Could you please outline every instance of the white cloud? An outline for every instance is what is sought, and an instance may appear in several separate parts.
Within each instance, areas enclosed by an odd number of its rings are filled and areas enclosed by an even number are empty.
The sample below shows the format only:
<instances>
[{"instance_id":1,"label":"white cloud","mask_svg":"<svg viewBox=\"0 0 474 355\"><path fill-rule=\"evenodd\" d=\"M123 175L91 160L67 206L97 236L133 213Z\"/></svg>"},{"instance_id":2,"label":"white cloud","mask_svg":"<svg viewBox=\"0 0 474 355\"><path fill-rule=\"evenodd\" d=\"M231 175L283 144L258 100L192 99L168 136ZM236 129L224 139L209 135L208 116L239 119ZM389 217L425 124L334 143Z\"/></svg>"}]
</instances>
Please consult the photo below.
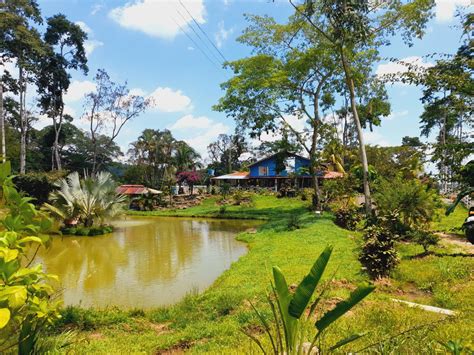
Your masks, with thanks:
<instances>
[{"instance_id":1,"label":"white cloud","mask_svg":"<svg viewBox=\"0 0 474 355\"><path fill-rule=\"evenodd\" d=\"M224 43L233 32L233 29L231 28L227 30L225 28L224 21L220 21L218 25L218 31L214 36L216 43L217 47L220 48L222 47Z\"/></svg>"},{"instance_id":2,"label":"white cloud","mask_svg":"<svg viewBox=\"0 0 474 355\"><path fill-rule=\"evenodd\" d=\"M408 71L408 67L402 63L409 64L407 65L413 64L422 68L428 68L434 65L433 63L429 62L425 62L422 57L416 56L412 56L400 59L399 62L392 62L381 64L379 64L375 72L377 76L382 76L387 74L391 74L404 73Z\"/></svg>"},{"instance_id":3,"label":"white cloud","mask_svg":"<svg viewBox=\"0 0 474 355\"><path fill-rule=\"evenodd\" d=\"M190 114L184 116L176 121L173 125L169 126L169 129L173 130L196 129L206 129L211 127L214 123L212 120L205 116L194 117L194 116Z\"/></svg>"},{"instance_id":4,"label":"white cloud","mask_svg":"<svg viewBox=\"0 0 474 355\"><path fill-rule=\"evenodd\" d=\"M456 10L456 7L467 7L473 4L471 0L436 0L435 17L437 22L451 22L454 18Z\"/></svg>"},{"instance_id":5,"label":"white cloud","mask_svg":"<svg viewBox=\"0 0 474 355\"><path fill-rule=\"evenodd\" d=\"M87 80L83 81L78 81L76 80L71 83L67 92L63 100L67 103L75 102L83 99L85 95L91 92L95 91L96 87L95 83Z\"/></svg>"},{"instance_id":6,"label":"white cloud","mask_svg":"<svg viewBox=\"0 0 474 355\"><path fill-rule=\"evenodd\" d=\"M182 139L185 141L194 149L200 153L204 159L207 155L207 147L211 142L215 141L218 135L227 133L230 131L230 127L222 123L216 122L211 127L207 129L202 133L196 135L190 138Z\"/></svg>"},{"instance_id":7,"label":"white cloud","mask_svg":"<svg viewBox=\"0 0 474 355\"><path fill-rule=\"evenodd\" d=\"M203 0L181 0L186 8L180 5L180 1L160 0L135 0L134 2L130 2L121 7L115 8L109 12L109 16L123 27L129 29L141 31L151 36L167 39L173 39L180 31L180 27L185 28L193 21L185 9L187 9L199 24L205 23L205 8Z\"/></svg>"},{"instance_id":8,"label":"white cloud","mask_svg":"<svg viewBox=\"0 0 474 355\"><path fill-rule=\"evenodd\" d=\"M170 88L166 87L159 87L153 92L149 96L153 101L153 106L157 109L164 112L179 112L188 111L192 109L191 100L188 96L184 95L180 90L174 90Z\"/></svg>"},{"instance_id":9,"label":"white cloud","mask_svg":"<svg viewBox=\"0 0 474 355\"><path fill-rule=\"evenodd\" d=\"M129 90L129 95L136 96L145 96L147 95L146 91L140 88L133 88Z\"/></svg>"},{"instance_id":10,"label":"white cloud","mask_svg":"<svg viewBox=\"0 0 474 355\"><path fill-rule=\"evenodd\" d=\"M104 45L104 43L100 41L94 40L87 40L84 42L84 46L86 53L86 55L89 57L95 49Z\"/></svg>"},{"instance_id":11,"label":"white cloud","mask_svg":"<svg viewBox=\"0 0 474 355\"><path fill-rule=\"evenodd\" d=\"M94 6L93 4L91 11L91 15L95 15L104 8L104 5L102 4L95 4Z\"/></svg>"},{"instance_id":12,"label":"white cloud","mask_svg":"<svg viewBox=\"0 0 474 355\"><path fill-rule=\"evenodd\" d=\"M194 51L196 49L194 47L190 46L189 46L186 48L190 51Z\"/></svg>"},{"instance_id":13,"label":"white cloud","mask_svg":"<svg viewBox=\"0 0 474 355\"><path fill-rule=\"evenodd\" d=\"M82 21L78 21L74 23L79 26L83 31L89 35L93 33L92 29L84 22Z\"/></svg>"},{"instance_id":14,"label":"white cloud","mask_svg":"<svg viewBox=\"0 0 474 355\"><path fill-rule=\"evenodd\" d=\"M84 43L84 47L86 52L86 55L89 57L95 49L104 45L104 43L100 41L94 39L90 39L93 35L93 31L85 22L81 21L78 21L74 23L77 25L87 34L89 39L85 41Z\"/></svg>"},{"instance_id":15,"label":"white cloud","mask_svg":"<svg viewBox=\"0 0 474 355\"><path fill-rule=\"evenodd\" d=\"M0 64L0 75L2 75L6 72L4 71L8 71L10 75L14 78L16 78L18 75L18 70L16 66L16 60L9 60L11 61L6 61L2 64Z\"/></svg>"},{"instance_id":16,"label":"white cloud","mask_svg":"<svg viewBox=\"0 0 474 355\"><path fill-rule=\"evenodd\" d=\"M392 112L386 117L384 118L387 120L393 120L397 118L400 118L408 116L408 110L404 110L402 111L396 112Z\"/></svg>"},{"instance_id":17,"label":"white cloud","mask_svg":"<svg viewBox=\"0 0 474 355\"><path fill-rule=\"evenodd\" d=\"M365 143L368 144L382 146L390 146L390 145L387 139L381 134L375 131L365 131L364 133Z\"/></svg>"}]
</instances>

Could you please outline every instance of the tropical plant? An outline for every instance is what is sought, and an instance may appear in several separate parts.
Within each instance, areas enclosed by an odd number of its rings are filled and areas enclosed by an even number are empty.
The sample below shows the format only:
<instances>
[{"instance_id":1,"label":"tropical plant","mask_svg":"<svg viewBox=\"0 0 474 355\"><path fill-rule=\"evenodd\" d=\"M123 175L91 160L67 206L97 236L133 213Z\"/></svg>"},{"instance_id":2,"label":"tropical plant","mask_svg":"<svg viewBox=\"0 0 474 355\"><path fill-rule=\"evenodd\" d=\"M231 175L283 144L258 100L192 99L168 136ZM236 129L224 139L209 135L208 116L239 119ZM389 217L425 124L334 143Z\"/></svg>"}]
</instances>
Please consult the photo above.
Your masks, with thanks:
<instances>
[{"instance_id":1,"label":"tropical plant","mask_svg":"<svg viewBox=\"0 0 474 355\"><path fill-rule=\"evenodd\" d=\"M364 236L364 243L359 255L359 260L362 264L363 268L372 279L377 279L389 276L391 272L399 262L399 258L394 246L394 236L390 231L390 230L382 226L371 226L366 229Z\"/></svg>"},{"instance_id":2,"label":"tropical plant","mask_svg":"<svg viewBox=\"0 0 474 355\"><path fill-rule=\"evenodd\" d=\"M410 240L422 246L424 250L424 254L428 254L429 252L429 248L432 246L436 246L438 243L440 238L436 235L431 232L426 230L417 229L408 232L407 235Z\"/></svg>"},{"instance_id":3,"label":"tropical plant","mask_svg":"<svg viewBox=\"0 0 474 355\"><path fill-rule=\"evenodd\" d=\"M302 226L301 216L299 214L293 213L294 214L290 214L287 221L287 227L286 225L287 230L292 231L298 229L300 229Z\"/></svg>"},{"instance_id":4,"label":"tropical plant","mask_svg":"<svg viewBox=\"0 0 474 355\"><path fill-rule=\"evenodd\" d=\"M86 227L91 227L98 219L102 224L104 219L113 217L121 211L126 198L124 195L120 195L116 193L116 185L109 172L101 172L94 176L87 177L81 180L78 173L75 172L70 174L67 178L59 180L56 184L58 190L54 192L50 195L51 204L46 203L44 207L54 215L62 220L66 225L70 221L76 221L83 224Z\"/></svg>"},{"instance_id":5,"label":"tropical plant","mask_svg":"<svg viewBox=\"0 0 474 355\"><path fill-rule=\"evenodd\" d=\"M179 189L181 190L181 186L184 182L185 183L189 186L189 192L192 196L193 192L193 186L202 179L199 173L195 171L182 171L184 172L179 172L176 176L176 180L179 185Z\"/></svg>"},{"instance_id":6,"label":"tropical plant","mask_svg":"<svg viewBox=\"0 0 474 355\"><path fill-rule=\"evenodd\" d=\"M377 193L374 195L377 207L377 213L380 215L388 215L386 214L398 215L399 221L408 229L415 229L426 225L431 222L436 214L440 204L439 198L435 190L431 189L427 186L417 179L406 180L399 176L391 180L383 179L379 179L377 187Z\"/></svg>"},{"instance_id":7,"label":"tropical plant","mask_svg":"<svg viewBox=\"0 0 474 355\"><path fill-rule=\"evenodd\" d=\"M7 214L1 222L4 229L0 233L0 353L5 353L17 349L19 354L31 354L36 353L36 345L46 327L59 316L58 310L59 302L52 299L54 291L49 283L52 279L57 281L57 277L43 272L41 263L31 268L32 259L28 257L30 247L39 248L47 243L48 238L46 234L52 226L51 220L43 213L37 210L31 202L31 198L23 196L12 186L11 177L2 181L2 188ZM0 164L1 176L8 175L9 164Z\"/></svg>"},{"instance_id":8,"label":"tropical plant","mask_svg":"<svg viewBox=\"0 0 474 355\"><path fill-rule=\"evenodd\" d=\"M350 230L355 230L358 222L361 221L362 217L360 212L356 206L348 206L339 208L334 214L335 216L335 224L345 229Z\"/></svg>"},{"instance_id":9,"label":"tropical plant","mask_svg":"<svg viewBox=\"0 0 474 355\"><path fill-rule=\"evenodd\" d=\"M270 349L266 349L263 343L255 335L243 330L259 347L263 353L271 352L275 354L302 354L304 350L306 354L319 353L314 344L319 340L322 348L325 345L321 342L324 332L335 322L374 290L374 285L360 285L347 299L337 303L335 307L318 317L315 315L317 307L327 290L325 286L313 301L313 295L319 283L329 261L333 249L330 245L321 254L315 262L310 271L299 284L293 294L289 289L287 282L280 268L276 266L273 267L273 275L274 281L271 285L272 292L266 297L273 316L272 324L252 305L255 312L262 324L270 342ZM333 351L360 338L364 334L353 334L324 349L320 348L319 351ZM316 332L310 342L306 342L305 324L317 318L314 324ZM304 313L308 315L303 317Z\"/></svg>"}]
</instances>

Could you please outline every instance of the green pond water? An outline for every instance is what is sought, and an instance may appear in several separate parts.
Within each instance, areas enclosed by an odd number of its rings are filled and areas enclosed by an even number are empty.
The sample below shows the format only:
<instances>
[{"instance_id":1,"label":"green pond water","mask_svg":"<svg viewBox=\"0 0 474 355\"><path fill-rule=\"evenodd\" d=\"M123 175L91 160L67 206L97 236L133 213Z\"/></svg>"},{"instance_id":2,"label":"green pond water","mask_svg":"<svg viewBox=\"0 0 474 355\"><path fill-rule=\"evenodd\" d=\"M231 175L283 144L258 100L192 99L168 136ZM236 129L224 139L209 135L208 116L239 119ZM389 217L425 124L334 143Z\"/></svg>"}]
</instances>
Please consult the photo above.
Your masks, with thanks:
<instances>
[{"instance_id":1,"label":"green pond water","mask_svg":"<svg viewBox=\"0 0 474 355\"><path fill-rule=\"evenodd\" d=\"M116 228L113 234L93 237L53 237L51 247L39 253L37 261L43 263L47 272L58 275L61 283L62 297L65 305L80 305L86 307L98 307L119 306L129 308L147 308L176 303L190 292L201 291L211 285L215 279L235 261L247 251L246 244L234 240L237 233L260 224L258 221L194 219L155 217L146 218L136 217L126 217L113 223Z\"/></svg>"}]
</instances>

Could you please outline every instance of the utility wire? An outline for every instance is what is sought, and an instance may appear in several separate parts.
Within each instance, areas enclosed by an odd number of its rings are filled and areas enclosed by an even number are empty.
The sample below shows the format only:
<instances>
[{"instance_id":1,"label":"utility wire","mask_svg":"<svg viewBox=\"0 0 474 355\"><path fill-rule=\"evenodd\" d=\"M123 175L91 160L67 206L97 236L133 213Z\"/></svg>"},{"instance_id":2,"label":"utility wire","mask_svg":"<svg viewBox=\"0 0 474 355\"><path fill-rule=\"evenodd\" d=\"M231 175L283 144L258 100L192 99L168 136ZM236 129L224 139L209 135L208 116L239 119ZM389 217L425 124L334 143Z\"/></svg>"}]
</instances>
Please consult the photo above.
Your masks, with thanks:
<instances>
[{"instance_id":1,"label":"utility wire","mask_svg":"<svg viewBox=\"0 0 474 355\"><path fill-rule=\"evenodd\" d=\"M220 69L219 65L214 62L207 54L197 43L183 28L174 18L172 18L173 20L179 28L193 43L203 54L209 61L219 69Z\"/></svg>"},{"instance_id":2,"label":"utility wire","mask_svg":"<svg viewBox=\"0 0 474 355\"><path fill-rule=\"evenodd\" d=\"M188 26L193 32L196 36L204 45L205 49L207 49L212 55L220 65L221 60L220 59L204 40L202 38L199 34L190 23ZM183 20L183 21L187 22L186 18L183 15L179 10L176 10L177 12Z\"/></svg>"},{"instance_id":3,"label":"utility wire","mask_svg":"<svg viewBox=\"0 0 474 355\"><path fill-rule=\"evenodd\" d=\"M179 0L179 2L181 5L186 11L193 21L211 44L220 55L223 59L225 63L226 62L228 61L220 50L214 43L203 29L195 19L193 16L181 0Z\"/></svg>"}]
</instances>

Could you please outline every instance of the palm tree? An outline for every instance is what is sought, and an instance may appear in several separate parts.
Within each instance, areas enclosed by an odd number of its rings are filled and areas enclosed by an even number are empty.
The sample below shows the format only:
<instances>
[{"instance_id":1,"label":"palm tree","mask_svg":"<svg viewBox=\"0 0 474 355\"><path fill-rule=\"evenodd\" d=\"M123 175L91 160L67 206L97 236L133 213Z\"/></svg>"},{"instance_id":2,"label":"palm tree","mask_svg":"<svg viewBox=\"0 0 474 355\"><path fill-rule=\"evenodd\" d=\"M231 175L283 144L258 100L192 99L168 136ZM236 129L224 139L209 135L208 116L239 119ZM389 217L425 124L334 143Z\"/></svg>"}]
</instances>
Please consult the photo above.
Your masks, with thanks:
<instances>
[{"instance_id":1,"label":"palm tree","mask_svg":"<svg viewBox=\"0 0 474 355\"><path fill-rule=\"evenodd\" d=\"M58 190L50 194L50 200L52 204L45 204L44 207L57 217L66 222L69 220L77 220L82 223L87 227L91 227L98 218L102 224L105 218L110 218L118 214L121 210L127 196L116 194L116 185L109 172L101 172L91 177L87 177L81 181L78 172L73 172L64 179L59 180L56 184Z\"/></svg>"},{"instance_id":2,"label":"palm tree","mask_svg":"<svg viewBox=\"0 0 474 355\"><path fill-rule=\"evenodd\" d=\"M192 170L196 167L200 167L202 165L198 161L201 157L199 153L198 153L184 141L178 141L175 145L175 154L174 158L176 167L179 173L180 172L188 170Z\"/></svg>"}]
</instances>

